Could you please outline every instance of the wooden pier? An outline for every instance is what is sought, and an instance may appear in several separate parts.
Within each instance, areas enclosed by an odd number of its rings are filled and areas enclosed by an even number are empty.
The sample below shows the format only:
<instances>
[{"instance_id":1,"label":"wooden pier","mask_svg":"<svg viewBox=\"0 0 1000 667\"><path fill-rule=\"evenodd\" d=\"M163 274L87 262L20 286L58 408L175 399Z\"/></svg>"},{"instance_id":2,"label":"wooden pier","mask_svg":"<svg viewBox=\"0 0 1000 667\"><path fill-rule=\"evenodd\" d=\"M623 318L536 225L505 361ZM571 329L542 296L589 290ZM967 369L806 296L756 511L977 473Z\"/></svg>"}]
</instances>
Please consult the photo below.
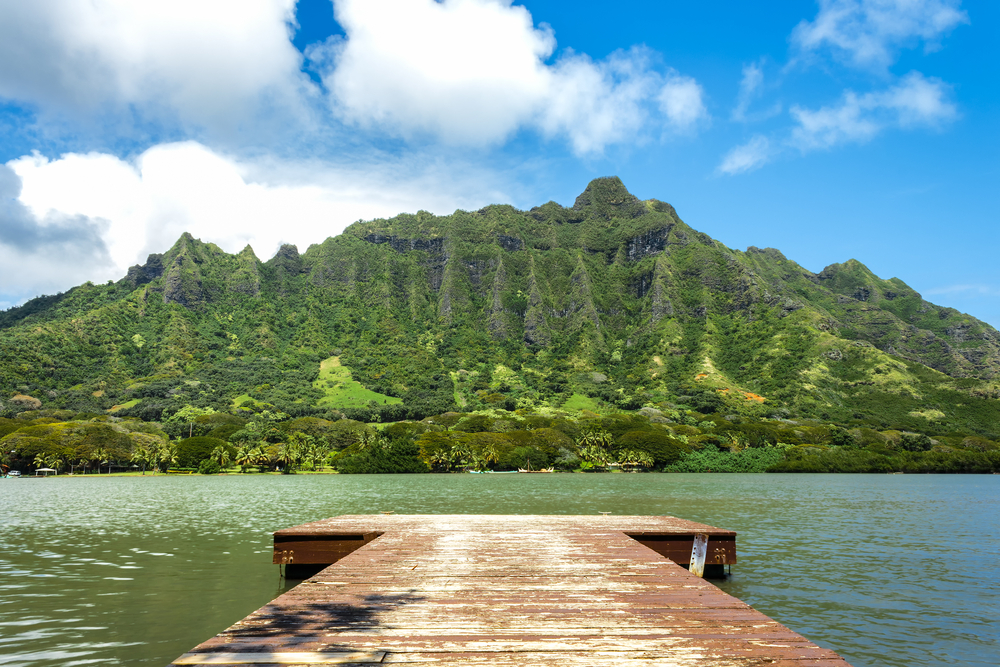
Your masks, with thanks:
<instances>
[{"instance_id":1,"label":"wooden pier","mask_svg":"<svg viewBox=\"0 0 1000 667\"><path fill-rule=\"evenodd\" d=\"M628 665L742 667L850 667L832 651L817 646L680 566L701 550L707 564L719 568L735 562L735 533L671 517L619 516L377 515L338 517L275 532L274 561L288 566L324 569L223 632L175 660L171 665L365 665L378 664L476 667Z\"/></svg>"}]
</instances>

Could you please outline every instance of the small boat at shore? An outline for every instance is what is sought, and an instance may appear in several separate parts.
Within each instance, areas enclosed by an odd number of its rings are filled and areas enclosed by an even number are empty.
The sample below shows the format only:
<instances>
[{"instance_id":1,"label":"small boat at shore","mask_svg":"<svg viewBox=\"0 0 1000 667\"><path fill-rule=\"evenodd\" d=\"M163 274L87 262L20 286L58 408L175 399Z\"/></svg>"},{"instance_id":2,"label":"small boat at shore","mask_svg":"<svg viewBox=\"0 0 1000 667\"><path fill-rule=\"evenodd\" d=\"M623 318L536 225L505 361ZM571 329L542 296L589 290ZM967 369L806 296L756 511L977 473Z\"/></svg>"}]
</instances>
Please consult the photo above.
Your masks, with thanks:
<instances>
[{"instance_id":1,"label":"small boat at shore","mask_svg":"<svg viewBox=\"0 0 1000 667\"><path fill-rule=\"evenodd\" d=\"M553 468L547 469L534 470L526 469L518 469L517 473L553 473L555 472Z\"/></svg>"},{"instance_id":2,"label":"small boat at shore","mask_svg":"<svg viewBox=\"0 0 1000 667\"><path fill-rule=\"evenodd\" d=\"M515 474L520 471L497 471L487 470L483 471L475 470L468 470L467 472L475 474Z\"/></svg>"}]
</instances>

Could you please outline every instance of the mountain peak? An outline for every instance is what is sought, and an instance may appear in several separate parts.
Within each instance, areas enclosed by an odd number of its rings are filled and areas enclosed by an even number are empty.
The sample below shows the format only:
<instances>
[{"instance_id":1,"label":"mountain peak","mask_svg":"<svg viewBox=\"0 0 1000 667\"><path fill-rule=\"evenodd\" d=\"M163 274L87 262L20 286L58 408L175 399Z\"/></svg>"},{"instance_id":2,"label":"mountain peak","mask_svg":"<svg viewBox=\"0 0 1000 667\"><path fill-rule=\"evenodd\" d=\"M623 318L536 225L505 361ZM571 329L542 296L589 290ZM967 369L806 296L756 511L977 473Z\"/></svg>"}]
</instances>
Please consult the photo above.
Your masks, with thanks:
<instances>
[{"instance_id":1,"label":"mountain peak","mask_svg":"<svg viewBox=\"0 0 1000 667\"><path fill-rule=\"evenodd\" d=\"M591 216L608 220L612 218L637 218L648 212L643 202L630 193L619 177L615 176L597 178L591 181L583 192L576 199L572 209L587 213Z\"/></svg>"}]
</instances>

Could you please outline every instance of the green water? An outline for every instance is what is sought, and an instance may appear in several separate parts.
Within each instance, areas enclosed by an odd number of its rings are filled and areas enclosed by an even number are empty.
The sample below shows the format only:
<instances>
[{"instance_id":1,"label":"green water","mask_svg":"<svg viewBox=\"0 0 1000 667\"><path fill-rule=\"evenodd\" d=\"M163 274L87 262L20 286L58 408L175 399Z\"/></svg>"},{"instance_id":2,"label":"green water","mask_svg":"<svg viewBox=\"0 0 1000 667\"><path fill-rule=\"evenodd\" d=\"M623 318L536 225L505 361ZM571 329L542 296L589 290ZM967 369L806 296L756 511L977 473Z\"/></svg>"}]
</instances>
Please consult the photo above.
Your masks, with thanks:
<instances>
[{"instance_id":1,"label":"green water","mask_svg":"<svg viewBox=\"0 0 1000 667\"><path fill-rule=\"evenodd\" d=\"M269 564L272 530L344 513L597 514L670 514L738 531L739 563L721 587L823 646L834 649L856 666L1000 665L1000 520L1000 476L804 475L575 475L274 476L0 479L0 662L6 666L163 665L275 597L283 585L276 566Z\"/></svg>"}]
</instances>

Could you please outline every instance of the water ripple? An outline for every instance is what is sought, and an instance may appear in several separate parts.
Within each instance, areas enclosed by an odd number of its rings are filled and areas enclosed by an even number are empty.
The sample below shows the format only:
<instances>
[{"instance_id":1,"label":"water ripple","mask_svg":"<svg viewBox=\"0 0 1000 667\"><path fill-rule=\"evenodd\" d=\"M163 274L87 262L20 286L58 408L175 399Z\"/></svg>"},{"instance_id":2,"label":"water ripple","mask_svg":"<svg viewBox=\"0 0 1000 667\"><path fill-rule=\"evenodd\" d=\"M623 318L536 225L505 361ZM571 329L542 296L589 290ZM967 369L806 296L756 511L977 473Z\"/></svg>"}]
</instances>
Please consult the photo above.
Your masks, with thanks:
<instances>
[{"instance_id":1,"label":"water ripple","mask_svg":"<svg viewBox=\"0 0 1000 667\"><path fill-rule=\"evenodd\" d=\"M739 531L739 563L721 587L824 646L835 649L857 667L930 667L942 663L992 667L1000 663L1000 529L996 515L1000 492L999 476L757 475L431 475L422 476L303 476L79 478L0 481L0 654L4 665L30 667L97 664L162 665L274 598L283 585L270 561L271 531L339 514L404 513L542 514L670 514Z\"/></svg>"}]
</instances>

